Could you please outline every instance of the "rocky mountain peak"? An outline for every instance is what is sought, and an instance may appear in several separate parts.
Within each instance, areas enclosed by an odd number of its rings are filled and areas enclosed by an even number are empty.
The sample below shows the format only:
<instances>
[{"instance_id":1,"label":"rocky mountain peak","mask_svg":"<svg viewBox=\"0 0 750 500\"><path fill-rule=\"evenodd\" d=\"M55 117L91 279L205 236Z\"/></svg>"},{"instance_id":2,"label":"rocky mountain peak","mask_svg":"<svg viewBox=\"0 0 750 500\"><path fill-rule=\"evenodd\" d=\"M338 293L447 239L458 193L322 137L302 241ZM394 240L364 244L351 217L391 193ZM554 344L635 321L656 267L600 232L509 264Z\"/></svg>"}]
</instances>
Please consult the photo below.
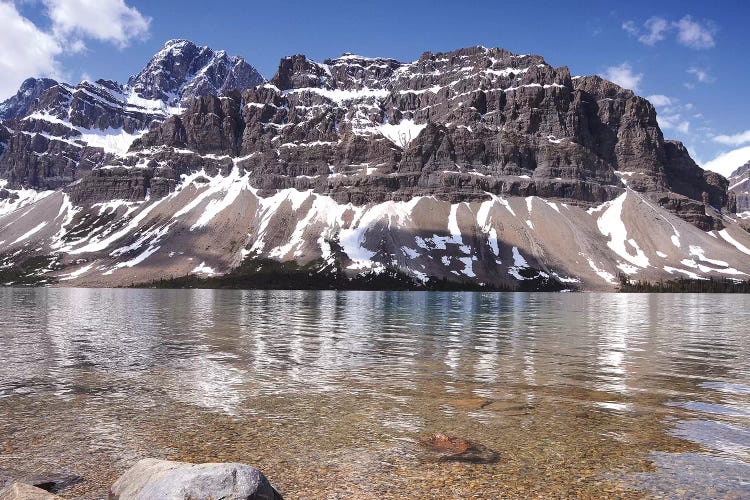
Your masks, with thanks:
<instances>
[{"instance_id":1,"label":"rocky mountain peak","mask_svg":"<svg viewBox=\"0 0 750 500\"><path fill-rule=\"evenodd\" d=\"M299 54L283 57L280 61L278 68L274 76L270 82L282 91L301 88L332 88L332 76L329 68L324 64L318 63L309 59L305 55Z\"/></svg>"},{"instance_id":2,"label":"rocky mountain peak","mask_svg":"<svg viewBox=\"0 0 750 500\"><path fill-rule=\"evenodd\" d=\"M172 106L193 97L211 94L219 94L229 89L242 89L254 87L264 81L263 77L240 56L228 56L225 51L216 51L206 46L199 46L188 40L177 39L167 41L142 70L128 80L128 87L143 98L165 101Z\"/></svg>"},{"instance_id":3,"label":"rocky mountain peak","mask_svg":"<svg viewBox=\"0 0 750 500\"><path fill-rule=\"evenodd\" d=\"M0 104L0 121L20 118L27 114L34 104L42 95L45 91L58 84L55 80L47 78L29 78L24 81L16 94Z\"/></svg>"},{"instance_id":4,"label":"rocky mountain peak","mask_svg":"<svg viewBox=\"0 0 750 500\"><path fill-rule=\"evenodd\" d=\"M748 161L748 162L734 170L730 175L730 180L733 179L738 178L747 174L750 173L750 161Z\"/></svg>"}]
</instances>

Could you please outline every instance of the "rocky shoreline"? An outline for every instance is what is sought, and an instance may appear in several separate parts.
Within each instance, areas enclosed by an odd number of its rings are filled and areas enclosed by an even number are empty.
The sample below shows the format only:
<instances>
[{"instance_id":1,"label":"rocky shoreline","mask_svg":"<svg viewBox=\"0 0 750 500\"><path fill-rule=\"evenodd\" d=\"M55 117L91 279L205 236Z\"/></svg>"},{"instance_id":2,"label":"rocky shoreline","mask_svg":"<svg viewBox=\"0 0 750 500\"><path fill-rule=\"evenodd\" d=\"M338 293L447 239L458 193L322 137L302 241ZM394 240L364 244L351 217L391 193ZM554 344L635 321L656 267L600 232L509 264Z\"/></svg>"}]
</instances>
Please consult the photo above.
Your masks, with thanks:
<instances>
[{"instance_id":1,"label":"rocky shoreline","mask_svg":"<svg viewBox=\"0 0 750 500\"><path fill-rule=\"evenodd\" d=\"M118 478L108 490L107 500L145 500L162 499L185 500L283 500L283 496L259 469L245 464L232 462L199 464L151 458L145 458L138 461ZM0 500L48 500L63 499L58 494L86 480L75 474L54 472L29 472L11 469L0 469ZM423 459L432 463L461 462L468 464L492 464L500 461L500 454L482 444L449 434L436 433L421 437L417 442ZM483 404L493 403L487 399Z\"/></svg>"},{"instance_id":2,"label":"rocky shoreline","mask_svg":"<svg viewBox=\"0 0 750 500\"><path fill-rule=\"evenodd\" d=\"M271 484L261 471L248 465L236 463L212 463L196 464L147 458L139 461L122 475L111 487L108 494L108 500L145 500L164 498L192 500L221 498L227 500L283 500L282 496ZM35 473L31 474L19 471L0 470L0 500L51 500L63 498L55 494L84 480L80 476L55 473L45 474Z\"/></svg>"}]
</instances>

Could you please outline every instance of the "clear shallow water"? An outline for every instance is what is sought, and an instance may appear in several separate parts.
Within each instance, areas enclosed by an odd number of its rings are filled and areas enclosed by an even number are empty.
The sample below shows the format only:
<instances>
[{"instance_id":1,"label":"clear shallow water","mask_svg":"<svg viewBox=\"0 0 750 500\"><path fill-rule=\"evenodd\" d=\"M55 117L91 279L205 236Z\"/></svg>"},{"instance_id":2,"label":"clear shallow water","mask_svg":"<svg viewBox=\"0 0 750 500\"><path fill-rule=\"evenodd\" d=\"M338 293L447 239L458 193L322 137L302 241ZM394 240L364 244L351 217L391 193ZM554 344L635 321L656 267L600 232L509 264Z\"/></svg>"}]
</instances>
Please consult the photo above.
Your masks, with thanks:
<instances>
[{"instance_id":1,"label":"clear shallow water","mask_svg":"<svg viewBox=\"0 0 750 500\"><path fill-rule=\"evenodd\" d=\"M148 456L191 461L241 461L259 466L288 498L476 497L587 496L696 498L700 497L750 497L750 297L721 295L542 294L167 290L0 289L0 467L65 470L80 474L87 480L65 494L101 499L116 476L137 460ZM500 453L500 462L489 465L437 462L420 447L418 439L440 431L477 441Z\"/></svg>"}]
</instances>

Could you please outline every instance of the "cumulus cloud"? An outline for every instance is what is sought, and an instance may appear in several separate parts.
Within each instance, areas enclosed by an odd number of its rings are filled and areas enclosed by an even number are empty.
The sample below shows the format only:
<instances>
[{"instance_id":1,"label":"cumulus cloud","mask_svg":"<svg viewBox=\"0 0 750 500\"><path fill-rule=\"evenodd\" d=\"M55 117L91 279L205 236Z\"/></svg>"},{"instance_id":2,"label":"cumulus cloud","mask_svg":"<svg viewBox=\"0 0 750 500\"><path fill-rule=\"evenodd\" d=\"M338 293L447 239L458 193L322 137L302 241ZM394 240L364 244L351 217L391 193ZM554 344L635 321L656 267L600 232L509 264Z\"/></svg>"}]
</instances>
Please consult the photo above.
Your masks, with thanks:
<instances>
[{"instance_id":1,"label":"cumulus cloud","mask_svg":"<svg viewBox=\"0 0 750 500\"><path fill-rule=\"evenodd\" d=\"M715 41L714 37L716 32L716 28L715 24L709 21L702 23L693 20L691 16L687 15L674 24L677 30L677 40L681 44L694 49L705 49L715 47Z\"/></svg>"},{"instance_id":2,"label":"cumulus cloud","mask_svg":"<svg viewBox=\"0 0 750 500\"><path fill-rule=\"evenodd\" d=\"M741 148L735 149L721 154L712 160L705 163L701 166L706 170L711 170L727 177L735 170L739 167L750 161L750 146L746 146Z\"/></svg>"},{"instance_id":3,"label":"cumulus cloud","mask_svg":"<svg viewBox=\"0 0 750 500\"><path fill-rule=\"evenodd\" d=\"M689 133L690 129L690 122L682 117L681 113L669 113L665 114L657 114L657 118L660 128L667 130L674 130L683 134Z\"/></svg>"},{"instance_id":4,"label":"cumulus cloud","mask_svg":"<svg viewBox=\"0 0 750 500\"><path fill-rule=\"evenodd\" d=\"M682 45L694 49L707 49L715 46L715 35L717 31L716 23L709 21L696 21L689 14L676 21L670 21L664 18L655 16L646 20L640 28L632 19L622 23L622 29L632 36L636 37L641 44L653 46L659 42L665 40L668 34L674 33L676 41Z\"/></svg>"},{"instance_id":5,"label":"cumulus cloud","mask_svg":"<svg viewBox=\"0 0 750 500\"><path fill-rule=\"evenodd\" d=\"M655 94L656 95L651 95L646 98L656 107L660 107L672 105L672 99L665 95Z\"/></svg>"},{"instance_id":6,"label":"cumulus cloud","mask_svg":"<svg viewBox=\"0 0 750 500\"><path fill-rule=\"evenodd\" d=\"M694 75L697 80L702 83L711 83L716 80L705 70L700 68L692 67L687 70L687 73Z\"/></svg>"},{"instance_id":7,"label":"cumulus cloud","mask_svg":"<svg viewBox=\"0 0 750 500\"><path fill-rule=\"evenodd\" d=\"M91 39L112 44L120 48L126 47L131 41L148 37L150 20L134 8L126 5L124 0L42 0L44 6L43 13L49 17L50 28L42 28L23 16L18 7L23 1L0 0L0 17L3 21L3 27L0 31L0 47L6 48L0 60L0 101L15 93L25 78L46 76L58 79L63 78L64 72L59 58L66 54L72 54L85 50L85 40Z\"/></svg>"},{"instance_id":8,"label":"cumulus cloud","mask_svg":"<svg viewBox=\"0 0 750 500\"><path fill-rule=\"evenodd\" d=\"M144 17L137 9L127 6L123 0L44 0L48 14L52 22L52 29L59 39L68 41L80 47L83 38L90 38L100 41L112 43L120 48L124 48L134 39L142 39L147 37L151 18Z\"/></svg>"},{"instance_id":9,"label":"cumulus cloud","mask_svg":"<svg viewBox=\"0 0 750 500\"><path fill-rule=\"evenodd\" d=\"M63 51L58 42L52 35L41 30L29 20L20 14L13 3L0 1L0 17L3 21L3 27L0 31L0 47L6 48L0 58L0 99L14 94L24 79L30 76L42 76L59 77L61 72L59 64L55 58Z\"/></svg>"},{"instance_id":10,"label":"cumulus cloud","mask_svg":"<svg viewBox=\"0 0 750 500\"><path fill-rule=\"evenodd\" d=\"M608 67L602 75L605 78L625 88L637 91L639 84L643 77L643 73L635 73L629 63L625 62L617 66Z\"/></svg>"},{"instance_id":11,"label":"cumulus cloud","mask_svg":"<svg viewBox=\"0 0 750 500\"><path fill-rule=\"evenodd\" d=\"M651 17L644 24L646 32L638 37L638 39L641 43L652 46L665 38L670 26L669 22L665 19L658 17Z\"/></svg>"},{"instance_id":12,"label":"cumulus cloud","mask_svg":"<svg viewBox=\"0 0 750 500\"><path fill-rule=\"evenodd\" d=\"M638 36L640 32L639 28L638 27L634 21L630 20L626 21L622 24L622 29L626 31L629 34L633 36Z\"/></svg>"},{"instance_id":13,"label":"cumulus cloud","mask_svg":"<svg viewBox=\"0 0 750 500\"><path fill-rule=\"evenodd\" d=\"M692 111L694 107L692 103L682 103L679 99L660 94L653 94L646 98L654 105L657 110L657 120L661 129L675 131L685 136L691 132L691 122L688 115L694 115Z\"/></svg>"},{"instance_id":14,"label":"cumulus cloud","mask_svg":"<svg viewBox=\"0 0 750 500\"><path fill-rule=\"evenodd\" d=\"M713 141L719 143L727 145L738 146L743 144L750 143L750 130L746 130L746 131L731 135L718 135L713 137Z\"/></svg>"}]
</instances>

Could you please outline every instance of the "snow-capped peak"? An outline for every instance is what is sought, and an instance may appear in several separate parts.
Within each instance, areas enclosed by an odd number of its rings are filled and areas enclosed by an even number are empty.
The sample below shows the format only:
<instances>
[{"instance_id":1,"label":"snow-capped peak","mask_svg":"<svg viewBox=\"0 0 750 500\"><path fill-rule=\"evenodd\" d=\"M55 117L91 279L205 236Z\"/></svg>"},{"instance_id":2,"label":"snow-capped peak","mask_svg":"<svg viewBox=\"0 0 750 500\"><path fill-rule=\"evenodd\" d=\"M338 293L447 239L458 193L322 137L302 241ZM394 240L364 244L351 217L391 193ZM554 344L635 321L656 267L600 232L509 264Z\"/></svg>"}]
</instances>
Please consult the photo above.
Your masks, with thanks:
<instances>
[{"instance_id":1,"label":"snow-capped peak","mask_svg":"<svg viewBox=\"0 0 750 500\"><path fill-rule=\"evenodd\" d=\"M128 80L128 87L142 98L164 100L173 105L192 97L213 93L218 94L228 89L241 89L253 87L265 81L259 73L239 56L228 56L224 50L216 51L206 46L199 46L189 40L175 39L168 41L152 58L142 71Z\"/></svg>"}]
</instances>

